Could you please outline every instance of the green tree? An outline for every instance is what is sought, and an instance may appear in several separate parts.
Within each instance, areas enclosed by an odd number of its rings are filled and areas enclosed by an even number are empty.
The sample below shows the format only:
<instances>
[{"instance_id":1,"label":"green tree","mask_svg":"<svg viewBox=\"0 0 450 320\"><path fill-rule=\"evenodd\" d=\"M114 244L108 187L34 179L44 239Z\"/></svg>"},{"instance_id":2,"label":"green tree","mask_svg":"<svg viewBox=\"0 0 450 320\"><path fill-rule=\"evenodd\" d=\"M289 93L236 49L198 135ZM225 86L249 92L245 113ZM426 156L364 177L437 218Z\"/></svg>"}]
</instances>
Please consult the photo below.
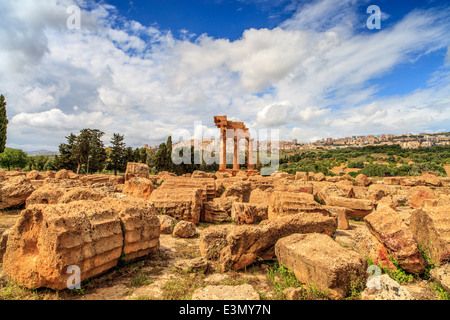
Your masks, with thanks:
<instances>
[{"instance_id":1,"label":"green tree","mask_svg":"<svg viewBox=\"0 0 450 320\"><path fill-rule=\"evenodd\" d=\"M4 152L0 154L0 166L5 167L10 171L12 166L13 167L22 168L26 166L28 161L28 157L26 153L21 150L17 149L5 148Z\"/></svg>"},{"instance_id":2,"label":"green tree","mask_svg":"<svg viewBox=\"0 0 450 320\"><path fill-rule=\"evenodd\" d=\"M134 156L134 152L132 147L127 147L125 150L125 161L126 163L131 162L135 162L136 160Z\"/></svg>"},{"instance_id":3,"label":"green tree","mask_svg":"<svg viewBox=\"0 0 450 320\"><path fill-rule=\"evenodd\" d=\"M167 160L167 154L166 149L167 151L166 145L167 144L163 143L161 144L160 144L159 148L156 154L155 161L155 166L157 171L166 171L166 170L167 164L166 166Z\"/></svg>"},{"instance_id":4,"label":"green tree","mask_svg":"<svg viewBox=\"0 0 450 320\"><path fill-rule=\"evenodd\" d=\"M8 121L6 113L6 103L4 95L0 95L0 153L3 153L5 150L7 135L7 129Z\"/></svg>"},{"instance_id":5,"label":"green tree","mask_svg":"<svg viewBox=\"0 0 450 320\"><path fill-rule=\"evenodd\" d=\"M123 142L124 138L124 136L117 133L114 133L112 138L110 142L112 145L110 157L110 167L113 171L114 169L114 174L117 175L117 171L122 170L123 170L124 167L126 153L125 152L126 148L126 144Z\"/></svg>"},{"instance_id":6,"label":"green tree","mask_svg":"<svg viewBox=\"0 0 450 320\"><path fill-rule=\"evenodd\" d=\"M73 156L77 163L77 173L79 173L82 166L86 166L86 173L99 171L103 169L105 165L106 157L106 153L104 145L100 138L105 134L97 129L84 129L80 131L80 135L76 138L76 142L72 150Z\"/></svg>"},{"instance_id":7,"label":"green tree","mask_svg":"<svg viewBox=\"0 0 450 320\"><path fill-rule=\"evenodd\" d=\"M47 162L49 158L49 156L42 155L38 155L36 156L32 156L28 158L28 163L30 171L31 170L43 171L44 169L44 167Z\"/></svg>"},{"instance_id":8,"label":"green tree","mask_svg":"<svg viewBox=\"0 0 450 320\"><path fill-rule=\"evenodd\" d=\"M166 143L166 162L167 168L166 170L170 172L174 172L174 165L172 159L172 151L173 147L172 142L172 138L173 137L169 136Z\"/></svg>"},{"instance_id":9,"label":"green tree","mask_svg":"<svg viewBox=\"0 0 450 320\"><path fill-rule=\"evenodd\" d=\"M53 162L56 167L56 170L65 169L74 171L77 170L77 160L74 154L75 147L77 138L77 136L72 133L66 137L67 143L59 144L59 155L55 157Z\"/></svg>"},{"instance_id":10,"label":"green tree","mask_svg":"<svg viewBox=\"0 0 450 320\"><path fill-rule=\"evenodd\" d=\"M139 148L137 148L133 151L133 155L134 161L138 163L142 163L141 157L141 153Z\"/></svg>"}]
</instances>

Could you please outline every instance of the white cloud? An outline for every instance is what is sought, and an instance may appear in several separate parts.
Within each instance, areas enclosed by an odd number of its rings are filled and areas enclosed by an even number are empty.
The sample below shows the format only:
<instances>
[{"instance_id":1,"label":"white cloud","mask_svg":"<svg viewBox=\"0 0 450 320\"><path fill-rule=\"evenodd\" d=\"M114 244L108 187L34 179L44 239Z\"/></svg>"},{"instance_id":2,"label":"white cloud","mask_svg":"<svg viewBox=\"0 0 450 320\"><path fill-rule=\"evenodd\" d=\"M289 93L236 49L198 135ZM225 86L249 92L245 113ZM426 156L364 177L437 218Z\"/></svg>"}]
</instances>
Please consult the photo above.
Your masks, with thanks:
<instances>
[{"instance_id":1,"label":"white cloud","mask_svg":"<svg viewBox=\"0 0 450 320\"><path fill-rule=\"evenodd\" d=\"M292 106L290 102L286 101L287 102L282 102L274 104L268 105L261 110L257 115L257 121L260 126L265 127L277 127L285 125L290 116L290 113L292 109Z\"/></svg>"}]
</instances>

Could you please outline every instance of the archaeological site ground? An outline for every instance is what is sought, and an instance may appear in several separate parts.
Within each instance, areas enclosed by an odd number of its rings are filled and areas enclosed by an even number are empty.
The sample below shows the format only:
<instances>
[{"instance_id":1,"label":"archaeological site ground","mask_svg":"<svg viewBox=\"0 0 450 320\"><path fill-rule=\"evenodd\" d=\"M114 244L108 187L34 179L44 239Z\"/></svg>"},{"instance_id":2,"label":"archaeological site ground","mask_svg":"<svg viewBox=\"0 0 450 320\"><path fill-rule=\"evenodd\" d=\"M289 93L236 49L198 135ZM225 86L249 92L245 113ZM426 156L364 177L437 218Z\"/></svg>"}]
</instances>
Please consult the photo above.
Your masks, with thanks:
<instances>
[{"instance_id":1,"label":"archaeological site ground","mask_svg":"<svg viewBox=\"0 0 450 320\"><path fill-rule=\"evenodd\" d=\"M449 298L450 280L450 254L449 179L429 171L414 177L368 177L362 174L354 178L347 174L337 176L300 172L293 174L280 172L264 177L247 170L210 173L199 171L181 176L165 172L150 176L147 164L128 163L126 175L79 175L67 170L55 172L32 172L1 171L0 258L0 299L23 300L33 299L70 300L353 300L444 300ZM78 283L75 270L79 270L79 287L67 288Z\"/></svg>"}]
</instances>

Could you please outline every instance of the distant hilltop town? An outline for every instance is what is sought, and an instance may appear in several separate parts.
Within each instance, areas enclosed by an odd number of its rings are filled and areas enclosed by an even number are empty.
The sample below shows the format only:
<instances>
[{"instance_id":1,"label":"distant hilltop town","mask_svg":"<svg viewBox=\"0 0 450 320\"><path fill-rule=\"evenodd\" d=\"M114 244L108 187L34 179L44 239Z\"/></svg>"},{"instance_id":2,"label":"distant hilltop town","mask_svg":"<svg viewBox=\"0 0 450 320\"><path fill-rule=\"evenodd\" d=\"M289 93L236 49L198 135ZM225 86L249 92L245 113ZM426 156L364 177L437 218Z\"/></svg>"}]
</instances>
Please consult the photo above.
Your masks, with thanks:
<instances>
[{"instance_id":1,"label":"distant hilltop town","mask_svg":"<svg viewBox=\"0 0 450 320\"><path fill-rule=\"evenodd\" d=\"M290 141L278 141L278 150L309 150L320 149L331 150L349 148L356 148L368 146L399 145L405 149L416 149L421 147L444 146L450 146L450 132L444 132L442 133L428 134L424 133L416 134L403 134L397 135L389 134L361 136L355 136L336 139L330 138L322 139L312 143L300 143L296 140ZM173 145L173 148L189 145L194 146L197 140L191 140L189 141L181 141ZM202 142L202 150L212 146L214 139L204 139ZM144 148L157 150L159 146L154 146L144 145ZM270 141L264 143L264 147L269 149L272 147ZM261 146L261 140L257 143Z\"/></svg>"}]
</instances>

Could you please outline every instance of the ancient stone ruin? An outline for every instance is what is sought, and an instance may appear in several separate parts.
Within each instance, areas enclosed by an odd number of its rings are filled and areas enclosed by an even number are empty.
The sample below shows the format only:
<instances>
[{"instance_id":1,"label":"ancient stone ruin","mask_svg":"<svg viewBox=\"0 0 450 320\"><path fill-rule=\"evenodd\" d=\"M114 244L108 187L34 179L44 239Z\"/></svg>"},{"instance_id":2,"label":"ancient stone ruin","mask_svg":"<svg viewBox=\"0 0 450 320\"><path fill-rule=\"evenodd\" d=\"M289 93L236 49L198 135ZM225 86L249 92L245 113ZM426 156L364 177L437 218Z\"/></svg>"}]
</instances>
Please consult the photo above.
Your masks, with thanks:
<instances>
[{"instance_id":1,"label":"ancient stone ruin","mask_svg":"<svg viewBox=\"0 0 450 320\"><path fill-rule=\"evenodd\" d=\"M430 258L436 266L429 276L449 291L450 235L450 179L435 176L376 178L359 177L277 173L267 177L256 175L233 175L221 162L221 173L197 172L189 177L177 177L166 172L151 177L147 165L130 163L125 178L96 175L82 176L67 171L25 174L11 172L3 174L0 183L0 205L2 209L19 207L21 211L11 228L0 228L0 259L3 273L17 283L29 289L48 288L55 290L66 290L70 266L80 267L82 281L94 278L111 271L122 262L153 258L153 254L168 251L160 242L184 241L183 245L192 241L199 256L174 262L173 267L226 277L228 271L239 272L254 265L276 261L290 270L301 283L313 285L330 299L345 299L358 281L366 281L369 259L376 265L420 275L425 272ZM363 296L367 299L413 297L407 288L390 279L380 278L382 285L398 292L366 291ZM204 286L192 298L203 299L216 289L226 293L230 288ZM223 129L244 127L216 116L217 124ZM297 297L300 291L293 289L286 293L286 297ZM246 292L253 291L247 285Z\"/></svg>"}]
</instances>

